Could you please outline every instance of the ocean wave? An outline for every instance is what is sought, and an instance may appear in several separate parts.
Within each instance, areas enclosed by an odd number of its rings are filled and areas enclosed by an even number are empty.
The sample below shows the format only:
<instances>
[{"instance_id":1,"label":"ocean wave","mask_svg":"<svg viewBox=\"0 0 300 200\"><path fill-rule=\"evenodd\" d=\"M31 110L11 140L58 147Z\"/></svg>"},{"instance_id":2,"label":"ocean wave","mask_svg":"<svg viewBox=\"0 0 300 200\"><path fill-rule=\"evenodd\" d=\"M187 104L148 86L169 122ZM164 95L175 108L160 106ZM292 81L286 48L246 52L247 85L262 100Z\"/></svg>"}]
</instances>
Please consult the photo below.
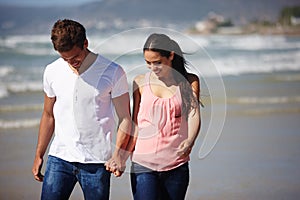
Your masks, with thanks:
<instances>
[{"instance_id":1,"label":"ocean wave","mask_svg":"<svg viewBox=\"0 0 300 200\"><path fill-rule=\"evenodd\" d=\"M288 39L284 36L271 36L251 35L247 35L243 36L221 36L211 37L211 43L210 43L212 48L232 49L239 50L253 51L260 50L272 50L293 49L299 49L300 47L300 43L298 40L293 42L288 41Z\"/></svg>"},{"instance_id":2,"label":"ocean wave","mask_svg":"<svg viewBox=\"0 0 300 200\"><path fill-rule=\"evenodd\" d=\"M20 36L9 36L1 38L0 39L0 47L18 54L29 55L53 55L57 53L53 50L53 49L50 38L48 35L22 35L24 36L18 35Z\"/></svg>"},{"instance_id":3,"label":"ocean wave","mask_svg":"<svg viewBox=\"0 0 300 200\"><path fill-rule=\"evenodd\" d=\"M43 56L50 55L57 55L57 54L52 48L48 48L44 47L44 48L39 47L41 48L31 47L21 47L17 49L16 48L16 53L19 53L25 55Z\"/></svg>"},{"instance_id":4,"label":"ocean wave","mask_svg":"<svg viewBox=\"0 0 300 200\"><path fill-rule=\"evenodd\" d=\"M51 44L51 41L49 35L15 35L13 36L9 36L0 38L0 47L16 48L21 44Z\"/></svg>"},{"instance_id":5,"label":"ocean wave","mask_svg":"<svg viewBox=\"0 0 300 200\"><path fill-rule=\"evenodd\" d=\"M21 83L17 82L13 83L9 83L7 86L7 91L11 92L12 93L32 92L37 92L42 91L42 83L39 81L35 82L29 82Z\"/></svg>"},{"instance_id":6,"label":"ocean wave","mask_svg":"<svg viewBox=\"0 0 300 200\"><path fill-rule=\"evenodd\" d=\"M300 40L296 38L287 38L283 36L261 36L257 35L235 36L207 36L174 34L175 40L179 42L184 52L189 53L186 57L190 63L197 67L197 71L205 76L216 76L239 75L249 73L267 73L281 71L300 71ZM10 50L2 55L1 59L14 59L19 57L20 61L16 62L14 67L4 65L0 67L0 72L1 82L21 82L16 84L11 84L4 89L0 87L0 98L10 93L8 92L33 91L40 90L41 86L36 87L32 86L17 86L17 84L21 85L25 82L32 80L42 80L42 67L32 67L32 65L37 66L46 65L44 59L50 62L48 58L46 59L34 58L30 55L46 55L50 58L57 54L53 49L48 35L32 36L8 36L4 38L0 38L0 47L11 48ZM93 35L89 37L89 48L96 52L107 56L129 70L145 63L142 54L142 46L148 34L142 31L139 32L129 31L124 33L113 35ZM24 70L23 64L28 67ZM24 56L18 56L20 52ZM258 50L262 50L258 52L251 50ZM236 51L238 50L247 50L245 51ZM10 55L7 58L6 54Z\"/></svg>"},{"instance_id":7,"label":"ocean wave","mask_svg":"<svg viewBox=\"0 0 300 200\"><path fill-rule=\"evenodd\" d=\"M38 111L43 109L43 104L37 104L33 105L8 105L0 106L0 113L7 112L12 112L29 111Z\"/></svg>"},{"instance_id":8,"label":"ocean wave","mask_svg":"<svg viewBox=\"0 0 300 200\"><path fill-rule=\"evenodd\" d=\"M236 111L231 111L236 114L253 115L259 116L268 115L281 114L286 113L290 113L299 114L300 112L300 108L263 108L257 109L251 108L253 109L247 109Z\"/></svg>"},{"instance_id":9,"label":"ocean wave","mask_svg":"<svg viewBox=\"0 0 300 200\"><path fill-rule=\"evenodd\" d=\"M3 98L10 96L10 94L15 93L15 94L17 93L34 92L39 92L43 91L43 87L41 82L39 81L35 82L18 82L6 83L0 82L0 99Z\"/></svg>"},{"instance_id":10,"label":"ocean wave","mask_svg":"<svg viewBox=\"0 0 300 200\"><path fill-rule=\"evenodd\" d=\"M207 36L183 34L174 34L171 30L168 34L174 39L179 42L184 52L194 52L200 48L213 48L218 49L241 50L251 51L264 50L300 49L300 40L291 41L284 36L268 36L254 35L232 36ZM104 35L100 33L99 35L92 35L88 37L89 41L89 47L93 50L109 54L121 54L125 52L131 52L137 49L141 52L144 43L149 33L135 28L134 30L126 31L113 35ZM57 53L53 49L49 35L20 35L18 36L9 36L0 38L0 47L11 49L13 49L17 52L23 53L26 55L52 55ZM163 29L158 29L158 31L166 31Z\"/></svg>"},{"instance_id":11,"label":"ocean wave","mask_svg":"<svg viewBox=\"0 0 300 200\"><path fill-rule=\"evenodd\" d=\"M277 97L245 97L229 98L227 99L228 103L233 104L276 104L295 103L300 103L300 96L281 96Z\"/></svg>"},{"instance_id":12,"label":"ocean wave","mask_svg":"<svg viewBox=\"0 0 300 200\"><path fill-rule=\"evenodd\" d=\"M14 71L14 67L10 66L9 66L3 65L5 66L0 66L0 78L7 76L9 74L13 73Z\"/></svg>"},{"instance_id":13,"label":"ocean wave","mask_svg":"<svg viewBox=\"0 0 300 200\"><path fill-rule=\"evenodd\" d=\"M8 92L6 87L2 86L0 86L0 99L5 97L9 96L9 92Z\"/></svg>"},{"instance_id":14,"label":"ocean wave","mask_svg":"<svg viewBox=\"0 0 300 200\"><path fill-rule=\"evenodd\" d=\"M40 119L22 119L20 120L0 120L0 129L7 129L22 128L26 128L37 127L39 125Z\"/></svg>"},{"instance_id":15,"label":"ocean wave","mask_svg":"<svg viewBox=\"0 0 300 200\"><path fill-rule=\"evenodd\" d=\"M216 57L212 56L212 59L216 67L222 75L238 75L248 73L267 73L281 71L300 71L300 56L298 52L287 54L281 55L283 54L275 54L259 56L241 55L237 56L221 57ZM202 61L197 61L200 63Z\"/></svg>"},{"instance_id":16,"label":"ocean wave","mask_svg":"<svg viewBox=\"0 0 300 200\"><path fill-rule=\"evenodd\" d=\"M272 76L271 80L278 81L292 82L297 81L295 82L300 81L300 74L284 74L282 75L276 75Z\"/></svg>"},{"instance_id":17,"label":"ocean wave","mask_svg":"<svg viewBox=\"0 0 300 200\"><path fill-rule=\"evenodd\" d=\"M111 35L107 35L103 34L95 35L88 36L89 44L89 48L96 52L103 54L107 54L120 55L130 52L134 52L142 54L142 48L145 41L147 37L150 33L148 29L135 29L127 31L121 32L117 34ZM12 50L16 53L20 53L26 55L55 55L57 54L53 49L49 35L20 35L18 36L9 36L0 38L0 47L7 49ZM209 40L204 37L185 35L187 34L175 33L169 30L168 35L174 39L180 42L183 51L189 53L197 51L201 47L207 46L209 44ZM152 30L156 30L160 32L166 29L157 28Z\"/></svg>"}]
</instances>

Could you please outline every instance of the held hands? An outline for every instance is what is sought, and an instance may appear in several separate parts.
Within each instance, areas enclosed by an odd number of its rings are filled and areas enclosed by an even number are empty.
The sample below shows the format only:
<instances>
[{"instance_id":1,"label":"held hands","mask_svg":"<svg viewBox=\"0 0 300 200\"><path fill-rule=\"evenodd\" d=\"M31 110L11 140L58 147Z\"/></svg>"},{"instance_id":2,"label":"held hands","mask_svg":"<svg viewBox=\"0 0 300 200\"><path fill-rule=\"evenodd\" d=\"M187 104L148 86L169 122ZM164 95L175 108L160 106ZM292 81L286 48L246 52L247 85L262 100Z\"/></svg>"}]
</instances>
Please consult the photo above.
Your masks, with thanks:
<instances>
[{"instance_id":1,"label":"held hands","mask_svg":"<svg viewBox=\"0 0 300 200\"><path fill-rule=\"evenodd\" d=\"M43 179L45 177L41 174L41 170L43 163L43 159L41 158L36 157L34 161L34 163L32 169L32 173L34 176L35 180L40 181L38 182L43 182Z\"/></svg>"},{"instance_id":2,"label":"held hands","mask_svg":"<svg viewBox=\"0 0 300 200\"><path fill-rule=\"evenodd\" d=\"M177 155L181 157L182 158L187 157L191 152L192 148L194 144L194 142L193 142L188 139L187 139L183 141L182 141L178 148L177 153Z\"/></svg>"},{"instance_id":3,"label":"held hands","mask_svg":"<svg viewBox=\"0 0 300 200\"><path fill-rule=\"evenodd\" d=\"M108 171L114 174L116 178L117 177L120 177L123 173L125 171L126 165L124 161L119 157L121 156L114 156L105 163L106 169Z\"/></svg>"}]
</instances>

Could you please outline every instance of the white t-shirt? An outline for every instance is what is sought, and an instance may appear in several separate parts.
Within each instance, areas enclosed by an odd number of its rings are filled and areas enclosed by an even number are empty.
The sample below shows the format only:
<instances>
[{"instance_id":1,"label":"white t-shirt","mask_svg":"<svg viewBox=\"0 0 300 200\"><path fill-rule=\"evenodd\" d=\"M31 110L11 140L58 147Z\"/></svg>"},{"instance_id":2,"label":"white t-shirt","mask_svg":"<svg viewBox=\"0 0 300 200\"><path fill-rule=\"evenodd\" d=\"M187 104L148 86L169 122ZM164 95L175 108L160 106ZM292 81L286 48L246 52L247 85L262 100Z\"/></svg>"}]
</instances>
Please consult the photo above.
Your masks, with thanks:
<instances>
[{"instance_id":1,"label":"white t-shirt","mask_svg":"<svg viewBox=\"0 0 300 200\"><path fill-rule=\"evenodd\" d=\"M64 60L60 58L47 66L44 73L44 91L48 97L56 97L56 101L53 109L55 121L55 135L49 150L49 154L60 158L70 162L91 163L103 163L111 157L111 140L112 134L116 132L117 128L116 117L112 99L128 92L128 84L125 72L119 65L99 55L98 54L96 61L83 73L79 76L73 72Z\"/></svg>"}]
</instances>

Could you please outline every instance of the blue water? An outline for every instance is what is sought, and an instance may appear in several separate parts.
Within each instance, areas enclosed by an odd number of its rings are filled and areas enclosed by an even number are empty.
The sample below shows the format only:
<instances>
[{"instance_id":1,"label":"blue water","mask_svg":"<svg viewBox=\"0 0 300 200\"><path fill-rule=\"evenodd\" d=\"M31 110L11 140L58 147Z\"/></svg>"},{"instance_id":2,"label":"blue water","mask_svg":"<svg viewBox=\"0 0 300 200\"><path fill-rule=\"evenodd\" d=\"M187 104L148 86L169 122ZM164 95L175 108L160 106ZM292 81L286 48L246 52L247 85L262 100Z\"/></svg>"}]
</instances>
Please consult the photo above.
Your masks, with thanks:
<instances>
[{"instance_id":1,"label":"blue water","mask_svg":"<svg viewBox=\"0 0 300 200\"><path fill-rule=\"evenodd\" d=\"M177 40L185 53L186 51L186 58L191 65L189 69L201 77L203 84L202 96L211 96L212 92L209 86L209 78L217 78L220 84L225 79L231 77L244 77L248 74L272 74L276 73L273 78L291 80L295 79L299 81L300 61L300 37L272 36L251 35L237 36L212 36L190 35L170 31L167 33ZM44 68L47 64L58 58L58 54L53 50L49 35L24 35L22 36L9 36L0 38L0 129L15 128L37 126L43 101L42 84L42 76ZM148 34L149 30L133 30L114 35L106 35L102 34L89 36L90 49L106 56L123 66L128 76L128 82L131 84L133 77L146 70L141 48ZM229 101L241 104L261 101L259 96L255 95L250 98L246 97L243 99L229 99ZM268 103L282 100L280 96L273 95L262 100ZM223 85L215 85L215 88L223 89ZM287 71L293 73L288 75L280 74ZM300 101L296 95L293 100L297 102ZM238 90L238 83L232 90Z\"/></svg>"}]
</instances>

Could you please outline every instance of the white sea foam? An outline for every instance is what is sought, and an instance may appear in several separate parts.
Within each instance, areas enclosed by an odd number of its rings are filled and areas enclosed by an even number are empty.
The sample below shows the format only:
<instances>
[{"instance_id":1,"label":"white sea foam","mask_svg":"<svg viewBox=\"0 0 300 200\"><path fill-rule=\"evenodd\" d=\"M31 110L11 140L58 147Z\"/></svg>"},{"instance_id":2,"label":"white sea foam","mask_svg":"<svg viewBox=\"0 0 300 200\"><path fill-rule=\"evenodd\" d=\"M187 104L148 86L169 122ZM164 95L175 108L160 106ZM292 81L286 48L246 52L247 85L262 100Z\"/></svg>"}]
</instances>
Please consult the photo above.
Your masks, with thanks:
<instances>
[{"instance_id":1,"label":"white sea foam","mask_svg":"<svg viewBox=\"0 0 300 200\"><path fill-rule=\"evenodd\" d=\"M192 36L184 34L174 32L167 29L157 28L151 29L135 29L127 31L122 32L114 35L94 35L89 37L90 48L97 52L100 52L106 54L116 54L120 56L126 53L130 52L134 52L137 54L142 54L142 49L145 42L147 38L150 34L155 32L160 33L165 33L173 39L178 42L184 52L189 53L196 52L199 48L207 46L209 44L209 40L202 36Z\"/></svg>"},{"instance_id":2,"label":"white sea foam","mask_svg":"<svg viewBox=\"0 0 300 200\"><path fill-rule=\"evenodd\" d=\"M300 70L300 51L298 52L293 52L289 54L285 54L275 53L255 56L251 55L234 55L226 57L214 57L214 55L211 57L216 67L222 75L238 75L246 73L263 73L279 71L284 71L289 70L296 71ZM202 61L197 61L200 63Z\"/></svg>"},{"instance_id":3,"label":"white sea foam","mask_svg":"<svg viewBox=\"0 0 300 200\"><path fill-rule=\"evenodd\" d=\"M14 73L14 68L12 66L8 66L4 65L5 66L0 66L0 78L7 76L7 75L12 73L13 71Z\"/></svg>"},{"instance_id":4,"label":"white sea foam","mask_svg":"<svg viewBox=\"0 0 300 200\"><path fill-rule=\"evenodd\" d=\"M10 93L32 92L37 92L42 90L42 78L43 68L39 67L28 67L24 68L9 66L3 65L1 66L0 67L0 99L5 97L9 97Z\"/></svg>"},{"instance_id":5,"label":"white sea foam","mask_svg":"<svg viewBox=\"0 0 300 200\"><path fill-rule=\"evenodd\" d=\"M36 104L34 105L4 105L0 106L0 113L3 112L1 113L8 112L22 112L27 111L25 112L30 111L37 111L42 110L43 106L43 104Z\"/></svg>"},{"instance_id":6,"label":"white sea foam","mask_svg":"<svg viewBox=\"0 0 300 200\"><path fill-rule=\"evenodd\" d=\"M300 70L300 40L281 36L263 36L257 35L235 36L205 36L195 35L175 34L171 32L168 34L177 41L185 53L196 53L192 56L186 55L191 63L204 75L212 76L225 75L237 75L245 73L254 73L269 72L291 70ZM142 57L142 47L149 33L149 32L143 30L129 31L114 35L108 35L102 34L89 36L89 47L94 51L103 54L129 68L142 65L144 61ZM42 55L49 56L57 55L52 46L50 39L48 35L29 35L25 36L9 36L0 38L0 46L13 58L19 54L30 55L29 59L24 59L25 66L32 65L38 66L47 64L40 60L30 56L38 56ZM20 66L16 66L12 67L4 65L0 67L0 77L11 76L5 80L21 82L26 82L32 79L31 75L37 71L29 67L28 74L24 71L19 71ZM41 75L35 73L33 80L41 80ZM9 87L11 91L17 90L15 85ZM160 28L155 32L162 32ZM2 91L2 96L7 94ZM14 71L14 67L18 69ZM13 72L17 72L13 76Z\"/></svg>"},{"instance_id":7,"label":"white sea foam","mask_svg":"<svg viewBox=\"0 0 300 200\"><path fill-rule=\"evenodd\" d=\"M40 119L22 119L20 120L0 120L0 129L5 129L22 128L26 128L35 127L39 125Z\"/></svg>"},{"instance_id":8,"label":"white sea foam","mask_svg":"<svg viewBox=\"0 0 300 200\"><path fill-rule=\"evenodd\" d=\"M55 55L57 54L53 49L44 47L45 48L27 47L21 47L15 50L17 51L15 52L20 53L26 55L41 55L39 56L48 55Z\"/></svg>"},{"instance_id":9,"label":"white sea foam","mask_svg":"<svg viewBox=\"0 0 300 200\"><path fill-rule=\"evenodd\" d=\"M42 84L38 82L24 83L18 83L14 82L16 83L10 83L6 85L4 84L0 86L0 99L2 98L9 97L11 93L17 93L34 92L38 92L42 91Z\"/></svg>"},{"instance_id":10,"label":"white sea foam","mask_svg":"<svg viewBox=\"0 0 300 200\"><path fill-rule=\"evenodd\" d=\"M298 41L293 42L289 42L286 37L282 36L271 36L251 35L247 35L243 36L214 36L210 37L212 47L216 48L227 49L246 50L250 51L263 50L272 50L291 49L300 48L300 42Z\"/></svg>"},{"instance_id":11,"label":"white sea foam","mask_svg":"<svg viewBox=\"0 0 300 200\"><path fill-rule=\"evenodd\" d=\"M5 97L9 96L9 91L8 93L7 88L2 85L0 87L0 99Z\"/></svg>"},{"instance_id":12,"label":"white sea foam","mask_svg":"<svg viewBox=\"0 0 300 200\"><path fill-rule=\"evenodd\" d=\"M137 50L138 49L137 53L142 53L141 49L143 45L145 38L141 39L143 38L138 34L136 35L132 35L125 33L118 35L118 34L110 36L92 36L89 38L90 48L94 51L103 54L109 54L121 56L129 52L133 52Z\"/></svg>"},{"instance_id":13,"label":"white sea foam","mask_svg":"<svg viewBox=\"0 0 300 200\"><path fill-rule=\"evenodd\" d=\"M8 49L13 50L17 53L20 53L26 55L52 55L56 53L53 49L50 38L48 35L27 35L19 36L21 35L17 36L9 36L0 38L0 47L3 47Z\"/></svg>"},{"instance_id":14,"label":"white sea foam","mask_svg":"<svg viewBox=\"0 0 300 200\"><path fill-rule=\"evenodd\" d=\"M242 97L232 98L228 98L228 102L230 103L245 104L276 104L295 103L300 103L300 96L276 96L274 97Z\"/></svg>"},{"instance_id":15,"label":"white sea foam","mask_svg":"<svg viewBox=\"0 0 300 200\"><path fill-rule=\"evenodd\" d=\"M300 75L298 74L283 74L279 75L274 75L272 78L272 80L279 81L291 82L298 81L300 82Z\"/></svg>"},{"instance_id":16,"label":"white sea foam","mask_svg":"<svg viewBox=\"0 0 300 200\"><path fill-rule=\"evenodd\" d=\"M36 81L38 82L27 82L21 83L17 82L13 83L9 83L7 86L7 90L10 92L16 93L25 92L35 92L42 91L42 85L40 81Z\"/></svg>"},{"instance_id":17,"label":"white sea foam","mask_svg":"<svg viewBox=\"0 0 300 200\"><path fill-rule=\"evenodd\" d=\"M21 44L50 44L51 41L49 35L15 35L13 36L9 36L0 38L0 46L2 46L12 48L16 48Z\"/></svg>"}]
</instances>

